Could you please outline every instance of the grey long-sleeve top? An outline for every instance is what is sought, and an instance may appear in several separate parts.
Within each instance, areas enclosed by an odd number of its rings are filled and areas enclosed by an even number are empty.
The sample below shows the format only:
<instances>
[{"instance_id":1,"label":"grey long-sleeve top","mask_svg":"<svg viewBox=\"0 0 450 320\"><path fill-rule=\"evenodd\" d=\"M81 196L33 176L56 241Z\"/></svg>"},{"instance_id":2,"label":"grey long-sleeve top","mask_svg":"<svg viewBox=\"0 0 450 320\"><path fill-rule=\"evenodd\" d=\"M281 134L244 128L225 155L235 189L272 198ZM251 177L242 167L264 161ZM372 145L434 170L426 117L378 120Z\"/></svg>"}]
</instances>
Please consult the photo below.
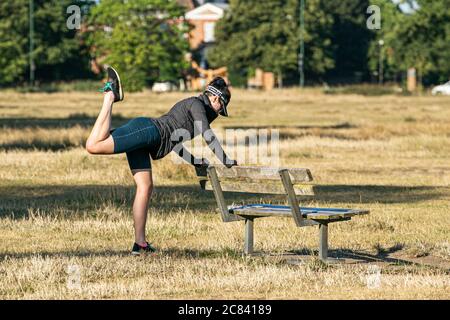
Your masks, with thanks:
<instances>
[{"instance_id":1,"label":"grey long-sleeve top","mask_svg":"<svg viewBox=\"0 0 450 320\"><path fill-rule=\"evenodd\" d=\"M190 140L199 134L201 134L214 154L221 160L223 164L230 163L229 159L221 146L219 141L213 132L210 127L210 123L215 120L218 116L211 106L209 98L203 94L197 97L191 97L180 101L175 104L168 113L158 118L153 119L161 135L161 142L159 148L151 153L152 159L159 159L171 152L178 143ZM181 148L176 148L180 151L177 153L186 160L186 154L190 159L190 163L194 165L194 157L188 153L187 149Z\"/></svg>"}]
</instances>

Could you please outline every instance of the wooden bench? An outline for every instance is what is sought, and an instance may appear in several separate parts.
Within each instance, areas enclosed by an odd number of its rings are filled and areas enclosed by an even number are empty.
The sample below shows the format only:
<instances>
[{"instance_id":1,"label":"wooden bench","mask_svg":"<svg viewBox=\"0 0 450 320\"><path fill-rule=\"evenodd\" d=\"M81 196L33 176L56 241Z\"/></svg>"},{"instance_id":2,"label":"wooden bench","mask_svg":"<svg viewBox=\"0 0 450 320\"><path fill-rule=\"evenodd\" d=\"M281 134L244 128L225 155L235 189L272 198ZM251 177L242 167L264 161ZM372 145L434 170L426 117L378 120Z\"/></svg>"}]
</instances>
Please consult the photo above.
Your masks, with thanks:
<instances>
[{"instance_id":1,"label":"wooden bench","mask_svg":"<svg viewBox=\"0 0 450 320\"><path fill-rule=\"evenodd\" d=\"M292 217L298 227L319 225L319 257L323 262L328 262L328 223L346 221L357 215L369 214L368 210L333 208L300 207L296 196L314 195L312 182L313 178L309 169L299 168L282 168L237 166L230 168L222 166L209 166L208 168L204 167L196 168L202 190L213 190L223 222L245 221L245 235L244 254L253 254L253 237L254 219L258 218L278 216L283 217ZM289 206L264 204L253 204L233 206L227 206L224 196L224 192L238 192L258 194L283 194L287 195Z\"/></svg>"}]
</instances>

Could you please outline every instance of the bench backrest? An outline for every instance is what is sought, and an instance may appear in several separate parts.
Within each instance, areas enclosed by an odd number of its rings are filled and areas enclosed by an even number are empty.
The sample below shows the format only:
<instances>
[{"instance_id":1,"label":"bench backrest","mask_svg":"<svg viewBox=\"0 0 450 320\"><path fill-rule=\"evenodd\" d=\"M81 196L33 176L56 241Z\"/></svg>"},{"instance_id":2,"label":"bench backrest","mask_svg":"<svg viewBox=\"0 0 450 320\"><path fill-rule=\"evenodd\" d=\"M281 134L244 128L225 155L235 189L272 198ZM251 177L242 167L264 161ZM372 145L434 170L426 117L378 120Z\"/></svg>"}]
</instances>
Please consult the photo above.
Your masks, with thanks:
<instances>
[{"instance_id":1,"label":"bench backrest","mask_svg":"<svg viewBox=\"0 0 450 320\"><path fill-rule=\"evenodd\" d=\"M227 168L223 166L210 166L209 169L205 168L197 168L197 175L202 189L207 190L213 190L214 179L213 175L217 175L217 179L220 183L222 191L227 192L262 193L263 194L286 194L286 192L280 172L287 171L291 183L297 195L314 195L312 185L306 184L313 180L312 175L309 169L301 168L280 168L266 167L236 166L231 168ZM215 170L215 174L211 171Z\"/></svg>"},{"instance_id":2,"label":"bench backrest","mask_svg":"<svg viewBox=\"0 0 450 320\"><path fill-rule=\"evenodd\" d=\"M223 191L252 193L273 194L283 194L287 195L294 219L299 226L303 226L304 224L296 196L299 195L314 195L312 184L305 184L313 180L312 175L309 169L301 168L282 168L262 167L236 166L231 168L227 168L223 166L209 166L208 168L204 167L196 168L197 175L202 189L214 191L215 197L221 213L224 222L236 221L240 218L229 213L223 194Z\"/></svg>"}]
</instances>

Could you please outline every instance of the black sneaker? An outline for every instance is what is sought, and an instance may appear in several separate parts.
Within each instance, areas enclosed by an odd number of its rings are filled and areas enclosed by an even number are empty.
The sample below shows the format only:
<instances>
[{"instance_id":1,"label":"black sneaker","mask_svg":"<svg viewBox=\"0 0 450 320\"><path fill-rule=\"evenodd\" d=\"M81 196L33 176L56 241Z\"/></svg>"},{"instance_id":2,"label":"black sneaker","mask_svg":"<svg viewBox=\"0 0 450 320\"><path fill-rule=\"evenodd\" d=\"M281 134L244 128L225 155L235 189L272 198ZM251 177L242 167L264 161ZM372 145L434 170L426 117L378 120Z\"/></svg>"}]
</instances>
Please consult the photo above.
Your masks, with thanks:
<instances>
[{"instance_id":1,"label":"black sneaker","mask_svg":"<svg viewBox=\"0 0 450 320\"><path fill-rule=\"evenodd\" d=\"M150 243L146 242L146 246L143 246L136 243L134 243L131 254L134 255L139 255L147 253L155 253L156 251L156 250Z\"/></svg>"},{"instance_id":2,"label":"black sneaker","mask_svg":"<svg viewBox=\"0 0 450 320\"><path fill-rule=\"evenodd\" d=\"M124 98L123 90L120 78L118 72L113 68L108 66L107 71L108 75L108 79L101 91L104 92L112 91L114 95L114 102L118 102L123 100Z\"/></svg>"}]
</instances>

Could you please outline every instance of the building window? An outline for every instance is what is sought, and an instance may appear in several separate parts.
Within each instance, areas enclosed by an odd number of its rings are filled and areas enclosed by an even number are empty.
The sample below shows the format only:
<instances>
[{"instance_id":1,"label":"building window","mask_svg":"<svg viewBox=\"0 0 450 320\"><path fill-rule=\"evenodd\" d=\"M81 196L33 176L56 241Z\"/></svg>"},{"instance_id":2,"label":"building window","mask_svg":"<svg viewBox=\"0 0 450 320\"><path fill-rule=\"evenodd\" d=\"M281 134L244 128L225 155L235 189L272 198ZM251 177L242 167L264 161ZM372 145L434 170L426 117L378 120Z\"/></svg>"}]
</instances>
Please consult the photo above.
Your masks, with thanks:
<instances>
[{"instance_id":1,"label":"building window","mask_svg":"<svg viewBox=\"0 0 450 320\"><path fill-rule=\"evenodd\" d=\"M214 33L215 23L213 22L205 22L203 27L204 29L204 42L214 42L215 40Z\"/></svg>"}]
</instances>

